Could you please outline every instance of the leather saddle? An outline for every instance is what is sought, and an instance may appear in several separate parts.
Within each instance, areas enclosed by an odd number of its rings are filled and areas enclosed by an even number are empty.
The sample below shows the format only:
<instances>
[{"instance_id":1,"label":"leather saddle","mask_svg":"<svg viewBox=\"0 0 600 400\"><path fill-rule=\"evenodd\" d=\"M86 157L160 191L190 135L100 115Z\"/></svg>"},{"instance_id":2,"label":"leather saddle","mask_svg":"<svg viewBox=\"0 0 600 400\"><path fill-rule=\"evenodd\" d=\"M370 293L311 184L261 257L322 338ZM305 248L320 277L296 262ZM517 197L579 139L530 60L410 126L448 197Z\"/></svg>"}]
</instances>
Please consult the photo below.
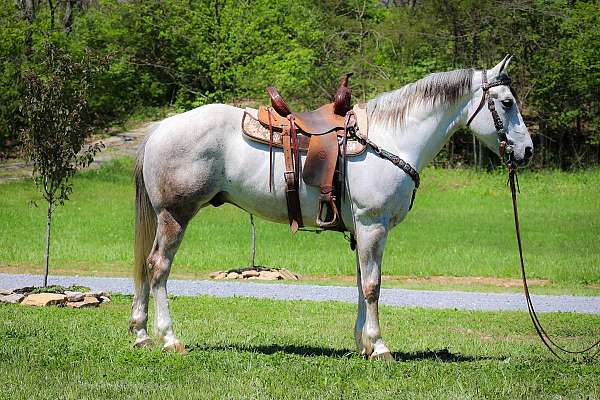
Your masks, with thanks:
<instances>
[{"instance_id":1,"label":"leather saddle","mask_svg":"<svg viewBox=\"0 0 600 400\"><path fill-rule=\"evenodd\" d=\"M311 112L293 112L274 87L267 88L271 101L271 107L260 106L255 120L262 126L262 134L261 127L252 126L246 122L246 113L242 122L243 131L248 138L266 143L264 131L268 129L268 141L270 153L269 188L271 191L272 177L272 146L283 148L285 167L286 196L290 226L293 233L303 226L301 209L298 191L300 170L305 184L320 188L320 193L316 223L321 229L346 230L339 213L340 195L343 189L345 162L349 146L351 155L358 154L364 150L364 144L358 142L354 132L358 127L357 116L351 104L351 92L347 84L351 74L346 74L341 81L333 102L326 104ZM300 165L299 151L306 151L307 155L304 165ZM366 125L366 113L364 117Z\"/></svg>"}]
</instances>

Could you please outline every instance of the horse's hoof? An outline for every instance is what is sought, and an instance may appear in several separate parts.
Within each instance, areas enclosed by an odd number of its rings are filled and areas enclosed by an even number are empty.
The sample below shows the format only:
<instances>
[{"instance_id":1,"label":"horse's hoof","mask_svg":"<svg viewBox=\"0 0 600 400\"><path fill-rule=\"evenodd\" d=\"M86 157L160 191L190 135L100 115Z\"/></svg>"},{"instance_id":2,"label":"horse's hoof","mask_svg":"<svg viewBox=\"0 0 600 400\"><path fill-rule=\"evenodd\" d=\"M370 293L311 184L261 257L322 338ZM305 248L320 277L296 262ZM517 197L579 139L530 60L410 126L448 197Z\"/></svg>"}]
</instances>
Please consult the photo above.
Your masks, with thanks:
<instances>
[{"instance_id":1,"label":"horse's hoof","mask_svg":"<svg viewBox=\"0 0 600 400\"><path fill-rule=\"evenodd\" d=\"M390 361L394 361L394 359L391 353L388 351L389 352L377 353L373 353L369 356L369 360L379 360Z\"/></svg>"},{"instance_id":2,"label":"horse's hoof","mask_svg":"<svg viewBox=\"0 0 600 400\"><path fill-rule=\"evenodd\" d=\"M151 347L153 344L153 342L151 338L150 337L146 337L135 341L134 345L132 345L136 348L142 348Z\"/></svg>"},{"instance_id":3,"label":"horse's hoof","mask_svg":"<svg viewBox=\"0 0 600 400\"><path fill-rule=\"evenodd\" d=\"M166 352L175 352L181 354L187 354L187 351L184 344L178 341L175 342L170 344L165 344L163 347L163 351Z\"/></svg>"}]
</instances>

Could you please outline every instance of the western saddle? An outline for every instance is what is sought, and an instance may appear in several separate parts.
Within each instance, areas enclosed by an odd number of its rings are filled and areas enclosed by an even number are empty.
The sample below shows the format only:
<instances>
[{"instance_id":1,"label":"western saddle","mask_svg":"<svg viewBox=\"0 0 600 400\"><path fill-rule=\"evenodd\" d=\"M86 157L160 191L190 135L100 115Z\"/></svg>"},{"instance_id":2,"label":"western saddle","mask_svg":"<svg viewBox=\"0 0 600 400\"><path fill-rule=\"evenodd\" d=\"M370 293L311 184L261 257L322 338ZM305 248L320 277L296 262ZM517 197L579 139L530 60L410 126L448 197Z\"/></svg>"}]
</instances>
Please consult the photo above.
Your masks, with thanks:
<instances>
[{"instance_id":1,"label":"western saddle","mask_svg":"<svg viewBox=\"0 0 600 400\"><path fill-rule=\"evenodd\" d=\"M332 103L326 104L311 112L292 112L286 103L274 87L268 87L267 91L271 99L271 107L260 106L255 117L246 111L242 123L243 132L250 139L269 144L269 191L272 187L273 146L283 148L285 164L286 199L291 230L294 234L303 224L298 188L300 171L305 184L320 188L320 193L316 222L317 226L322 229L345 231L346 229L339 213L340 205L340 198L344 191L344 175L347 155L356 155L364 150L365 144L358 140L356 133L359 128L357 113L364 115L365 125L361 137L366 137L366 115L363 105L351 107L351 91L347 85L351 74L346 74L342 79ZM304 165L300 165L300 151L307 153Z\"/></svg>"}]
</instances>

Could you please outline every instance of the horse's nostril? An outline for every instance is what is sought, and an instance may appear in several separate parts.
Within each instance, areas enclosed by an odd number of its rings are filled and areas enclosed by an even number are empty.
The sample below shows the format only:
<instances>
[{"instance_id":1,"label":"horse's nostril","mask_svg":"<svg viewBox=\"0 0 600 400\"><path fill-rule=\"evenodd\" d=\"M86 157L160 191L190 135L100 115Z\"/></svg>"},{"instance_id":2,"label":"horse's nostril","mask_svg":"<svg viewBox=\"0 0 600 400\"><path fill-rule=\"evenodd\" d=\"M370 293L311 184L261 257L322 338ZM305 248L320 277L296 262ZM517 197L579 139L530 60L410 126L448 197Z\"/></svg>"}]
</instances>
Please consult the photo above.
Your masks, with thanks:
<instances>
[{"instance_id":1,"label":"horse's nostril","mask_svg":"<svg viewBox=\"0 0 600 400\"><path fill-rule=\"evenodd\" d=\"M533 148L531 146L527 146L525 149L525 154L524 154L526 159L530 159L532 157L533 153Z\"/></svg>"}]
</instances>

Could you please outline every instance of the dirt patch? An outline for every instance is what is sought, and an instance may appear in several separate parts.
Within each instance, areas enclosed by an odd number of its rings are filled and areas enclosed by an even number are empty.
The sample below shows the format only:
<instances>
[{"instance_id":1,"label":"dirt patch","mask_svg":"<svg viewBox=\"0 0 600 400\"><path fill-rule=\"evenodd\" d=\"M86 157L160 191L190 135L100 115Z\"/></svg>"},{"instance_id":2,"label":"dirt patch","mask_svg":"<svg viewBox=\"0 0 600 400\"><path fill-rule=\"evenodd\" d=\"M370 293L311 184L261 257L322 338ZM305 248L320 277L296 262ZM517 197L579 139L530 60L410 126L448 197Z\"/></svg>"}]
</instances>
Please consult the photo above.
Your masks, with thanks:
<instances>
[{"instance_id":1,"label":"dirt patch","mask_svg":"<svg viewBox=\"0 0 600 400\"><path fill-rule=\"evenodd\" d=\"M478 285L502 287L508 288L511 287L522 287L522 279L487 277L463 277L443 276L421 277L397 276L384 275L381 280L388 283L392 282L406 284L421 284L447 286L456 285L468 286L471 285ZM311 276L303 276L304 280L308 280L330 282L342 282L350 284L354 284L357 279L353 276L309 275ZM528 279L529 286L543 286L550 285L552 281L545 279Z\"/></svg>"},{"instance_id":2,"label":"dirt patch","mask_svg":"<svg viewBox=\"0 0 600 400\"><path fill-rule=\"evenodd\" d=\"M422 277L398 277L388 276L383 279L397 280L406 283L420 283L446 285L482 285L504 287L518 287L522 286L522 279L487 277L460 277L444 276ZM543 286L550 285L552 281L545 279L528 279L528 285L533 286Z\"/></svg>"},{"instance_id":3,"label":"dirt patch","mask_svg":"<svg viewBox=\"0 0 600 400\"><path fill-rule=\"evenodd\" d=\"M106 147L95 157L93 163L87 168L97 168L104 163L113 159L128 156L135 156L138 147L152 126L156 122L147 122L127 132L122 132L106 138L92 138L86 142L90 144L102 142ZM32 177L32 165L24 160L18 158L14 158L3 161L0 161L0 183L28 178Z\"/></svg>"}]
</instances>

